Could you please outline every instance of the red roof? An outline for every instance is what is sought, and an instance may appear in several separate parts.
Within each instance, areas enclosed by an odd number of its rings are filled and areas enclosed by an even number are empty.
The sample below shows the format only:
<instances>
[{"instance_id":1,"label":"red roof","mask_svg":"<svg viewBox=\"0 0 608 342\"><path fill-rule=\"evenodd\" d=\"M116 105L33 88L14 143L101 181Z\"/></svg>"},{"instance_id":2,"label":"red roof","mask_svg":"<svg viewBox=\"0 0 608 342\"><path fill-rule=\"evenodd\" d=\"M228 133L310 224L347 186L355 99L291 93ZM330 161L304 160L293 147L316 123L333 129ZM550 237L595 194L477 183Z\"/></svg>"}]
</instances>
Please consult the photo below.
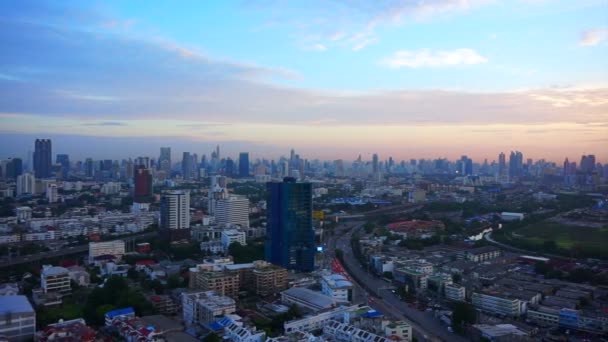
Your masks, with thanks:
<instances>
[{"instance_id":1,"label":"red roof","mask_svg":"<svg viewBox=\"0 0 608 342\"><path fill-rule=\"evenodd\" d=\"M136 265L140 265L142 266L149 265L153 265L158 263L154 260L150 259L144 259L146 260L142 260L136 261Z\"/></svg>"}]
</instances>

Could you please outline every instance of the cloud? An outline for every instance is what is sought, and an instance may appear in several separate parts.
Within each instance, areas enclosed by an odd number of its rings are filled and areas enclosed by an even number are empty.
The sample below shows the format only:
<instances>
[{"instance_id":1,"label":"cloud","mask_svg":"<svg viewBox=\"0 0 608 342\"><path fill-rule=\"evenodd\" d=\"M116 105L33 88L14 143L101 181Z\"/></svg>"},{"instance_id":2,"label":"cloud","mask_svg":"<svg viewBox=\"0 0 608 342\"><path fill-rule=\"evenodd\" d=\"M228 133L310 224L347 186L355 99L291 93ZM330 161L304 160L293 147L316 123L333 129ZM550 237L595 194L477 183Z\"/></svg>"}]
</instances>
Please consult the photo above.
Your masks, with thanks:
<instances>
[{"instance_id":1,"label":"cloud","mask_svg":"<svg viewBox=\"0 0 608 342\"><path fill-rule=\"evenodd\" d=\"M353 1L339 1L331 2L320 0L311 0L302 5L295 4L291 2L272 1L259 4L255 6L246 5L244 9L256 11L271 18L272 26L267 26L267 30L282 27L291 31L298 41L296 45L308 49L315 44L321 44L327 48L346 48L354 51L358 51L380 40L376 34L376 30L382 27L393 27L402 25L407 19L414 21L428 20L440 16L456 13L464 13L472 9L491 2L491 0L429 0L423 1L401 0ZM300 18L310 18L305 20Z\"/></svg>"},{"instance_id":2,"label":"cloud","mask_svg":"<svg viewBox=\"0 0 608 342\"><path fill-rule=\"evenodd\" d=\"M598 28L596 29L592 29L582 32L579 41L579 45L587 47L595 46L608 39L608 28Z\"/></svg>"},{"instance_id":3,"label":"cloud","mask_svg":"<svg viewBox=\"0 0 608 342\"><path fill-rule=\"evenodd\" d=\"M97 126L101 127L116 126L127 126L127 124L125 123L113 121L103 121L105 122L87 123L83 123L82 126Z\"/></svg>"},{"instance_id":4,"label":"cloud","mask_svg":"<svg viewBox=\"0 0 608 342\"><path fill-rule=\"evenodd\" d=\"M426 49L410 51L405 50L397 51L390 57L384 59L381 63L391 68L397 69L405 67L411 68L430 67L442 67L460 65L469 65L485 63L489 60L471 49L465 48L460 49L437 51Z\"/></svg>"}]
</instances>

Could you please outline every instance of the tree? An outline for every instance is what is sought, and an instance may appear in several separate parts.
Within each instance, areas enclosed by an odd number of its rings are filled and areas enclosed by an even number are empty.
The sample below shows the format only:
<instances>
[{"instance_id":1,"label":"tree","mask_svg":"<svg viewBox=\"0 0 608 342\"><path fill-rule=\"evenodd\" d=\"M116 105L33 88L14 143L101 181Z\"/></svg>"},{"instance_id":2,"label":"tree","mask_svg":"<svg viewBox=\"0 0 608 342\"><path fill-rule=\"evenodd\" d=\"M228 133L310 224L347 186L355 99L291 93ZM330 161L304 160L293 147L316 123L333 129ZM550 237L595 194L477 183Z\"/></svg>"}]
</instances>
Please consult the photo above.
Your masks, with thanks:
<instances>
[{"instance_id":1,"label":"tree","mask_svg":"<svg viewBox=\"0 0 608 342\"><path fill-rule=\"evenodd\" d=\"M364 226L365 233L367 234L371 234L373 231L375 227L375 225L371 222L367 222Z\"/></svg>"},{"instance_id":2,"label":"tree","mask_svg":"<svg viewBox=\"0 0 608 342\"><path fill-rule=\"evenodd\" d=\"M221 339L216 333L212 332L205 336L202 341L205 342L221 342Z\"/></svg>"},{"instance_id":3,"label":"tree","mask_svg":"<svg viewBox=\"0 0 608 342\"><path fill-rule=\"evenodd\" d=\"M462 334L465 329L465 324L472 324L476 322L477 315L475 309L471 304L463 302L458 302L453 304L452 309L452 326L455 332Z\"/></svg>"},{"instance_id":4,"label":"tree","mask_svg":"<svg viewBox=\"0 0 608 342\"><path fill-rule=\"evenodd\" d=\"M458 283L457 284L461 282L462 278L462 276L458 273L453 273L452 275L452 279L454 283Z\"/></svg>"}]
</instances>

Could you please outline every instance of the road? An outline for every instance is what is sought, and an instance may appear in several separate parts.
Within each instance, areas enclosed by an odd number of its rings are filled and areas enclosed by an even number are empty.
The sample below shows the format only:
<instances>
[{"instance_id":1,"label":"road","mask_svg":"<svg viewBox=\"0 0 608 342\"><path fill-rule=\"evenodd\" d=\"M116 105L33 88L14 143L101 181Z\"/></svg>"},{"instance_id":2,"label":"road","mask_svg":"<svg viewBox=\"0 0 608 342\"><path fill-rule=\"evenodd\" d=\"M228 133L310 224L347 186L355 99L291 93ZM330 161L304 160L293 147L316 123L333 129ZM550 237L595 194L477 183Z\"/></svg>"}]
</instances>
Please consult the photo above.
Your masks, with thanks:
<instances>
[{"instance_id":1,"label":"road","mask_svg":"<svg viewBox=\"0 0 608 342\"><path fill-rule=\"evenodd\" d=\"M353 223L348 228L352 228L346 233L330 240L330 249L334 250L337 248L343 250L343 260L351 278L357 283L359 288L362 283L369 289L375 297L370 305L378 310L398 319L407 321L412 325L414 336L421 341L427 338L434 341L449 341L462 342L467 341L467 339L449 332L446 326L442 325L439 320L435 319L432 312L420 311L418 309L410 307L391 292L389 284L385 281L370 274L362 268L359 262L354 256L350 242L353 232L358 230L363 226L363 222ZM367 292L360 289L359 291Z\"/></svg>"},{"instance_id":2,"label":"road","mask_svg":"<svg viewBox=\"0 0 608 342\"><path fill-rule=\"evenodd\" d=\"M527 255L534 255L549 258L571 261L576 261L576 259L558 255L553 254L541 253L536 251L532 251L519 248L506 244L500 242L495 240L491 237L492 231L484 235L485 240L506 250L518 253L523 253Z\"/></svg>"},{"instance_id":3,"label":"road","mask_svg":"<svg viewBox=\"0 0 608 342\"><path fill-rule=\"evenodd\" d=\"M57 251L53 251L41 253L33 255L29 255L14 257L9 261L3 260L0 264L0 269L3 268L25 263L37 261L44 259L63 256L68 255L82 253L88 251L88 244L84 245L79 245L65 248ZM158 234L157 232L149 232L140 234L128 236L114 240L124 240L125 242L133 240L138 240L142 239L149 238Z\"/></svg>"}]
</instances>

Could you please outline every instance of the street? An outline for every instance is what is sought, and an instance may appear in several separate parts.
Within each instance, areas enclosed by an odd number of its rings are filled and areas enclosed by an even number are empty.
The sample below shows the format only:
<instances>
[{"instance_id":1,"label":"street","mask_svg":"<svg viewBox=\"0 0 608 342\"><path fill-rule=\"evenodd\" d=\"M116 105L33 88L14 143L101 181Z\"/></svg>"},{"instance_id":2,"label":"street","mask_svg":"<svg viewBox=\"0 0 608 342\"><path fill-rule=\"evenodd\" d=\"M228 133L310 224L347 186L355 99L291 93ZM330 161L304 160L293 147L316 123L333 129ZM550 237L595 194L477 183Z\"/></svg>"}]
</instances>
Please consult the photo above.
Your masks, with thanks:
<instances>
[{"instance_id":1,"label":"street","mask_svg":"<svg viewBox=\"0 0 608 342\"><path fill-rule=\"evenodd\" d=\"M410 307L391 292L389 285L386 281L372 275L362 268L359 262L354 256L350 242L353 232L358 230L363 226L364 222L353 222L347 224L348 233L338 236L333 236L329 241L330 250L335 253L336 248L343 251L343 259L347 270L351 278L357 287L355 291L362 293L364 296L356 296L357 299L363 299L367 303L365 294L366 292L359 284L364 284L370 290L375 297L370 304L375 309L395 318L400 320L404 320L411 324L413 328L413 333L416 338L421 341L426 339L434 341L467 341L467 339L448 331L446 326L441 324L439 320L435 319L432 312L424 312Z\"/></svg>"}]
</instances>

